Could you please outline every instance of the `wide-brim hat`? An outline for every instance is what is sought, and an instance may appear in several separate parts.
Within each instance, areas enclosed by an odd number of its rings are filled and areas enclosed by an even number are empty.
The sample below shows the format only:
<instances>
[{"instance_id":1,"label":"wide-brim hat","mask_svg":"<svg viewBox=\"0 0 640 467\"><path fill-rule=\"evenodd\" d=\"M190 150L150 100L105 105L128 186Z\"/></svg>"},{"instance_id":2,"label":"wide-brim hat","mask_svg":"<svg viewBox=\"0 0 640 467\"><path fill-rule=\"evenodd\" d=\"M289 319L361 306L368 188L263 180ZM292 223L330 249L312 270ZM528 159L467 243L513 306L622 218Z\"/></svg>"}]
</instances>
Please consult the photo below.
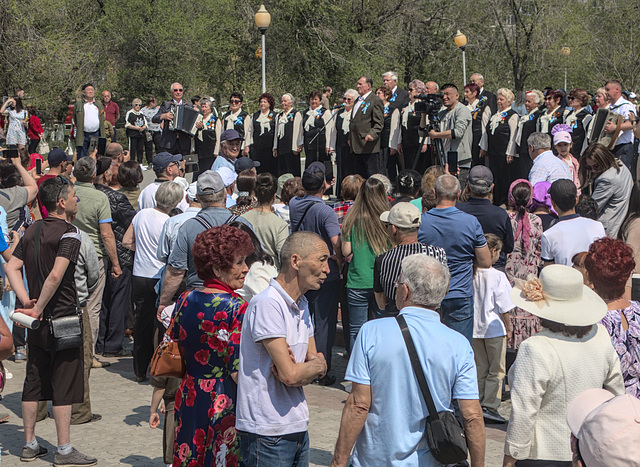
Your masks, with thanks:
<instances>
[{"instance_id":1,"label":"wide-brim hat","mask_svg":"<svg viewBox=\"0 0 640 467\"><path fill-rule=\"evenodd\" d=\"M587 326L597 323L606 315L608 308L605 302L592 290L583 284L583 275L578 271L568 266L562 265L550 265L543 268L539 279L534 277L526 281L516 279L516 284L511 293L512 302L520 308L538 317L569 326Z\"/></svg>"}]
</instances>

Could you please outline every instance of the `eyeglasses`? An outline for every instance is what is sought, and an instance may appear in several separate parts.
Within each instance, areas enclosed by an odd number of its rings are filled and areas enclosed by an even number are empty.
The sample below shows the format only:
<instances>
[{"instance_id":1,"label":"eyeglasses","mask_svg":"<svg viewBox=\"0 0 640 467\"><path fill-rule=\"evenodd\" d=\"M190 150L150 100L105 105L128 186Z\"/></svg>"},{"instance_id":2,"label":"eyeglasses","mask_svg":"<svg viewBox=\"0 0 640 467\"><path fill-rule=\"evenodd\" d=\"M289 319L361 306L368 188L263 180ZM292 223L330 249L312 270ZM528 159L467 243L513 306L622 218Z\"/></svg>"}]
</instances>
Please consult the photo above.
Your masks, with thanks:
<instances>
[{"instance_id":1,"label":"eyeglasses","mask_svg":"<svg viewBox=\"0 0 640 467\"><path fill-rule=\"evenodd\" d=\"M68 185L70 185L70 181L67 178L60 175L57 175L55 180L59 180L62 184L60 188L57 193L56 202L60 199L60 196L64 188Z\"/></svg>"},{"instance_id":2,"label":"eyeglasses","mask_svg":"<svg viewBox=\"0 0 640 467\"><path fill-rule=\"evenodd\" d=\"M137 104L133 104L133 106L140 106L143 104L139 104L135 103Z\"/></svg>"},{"instance_id":3,"label":"eyeglasses","mask_svg":"<svg viewBox=\"0 0 640 467\"><path fill-rule=\"evenodd\" d=\"M173 92L183 92L183 89L181 88L176 88L171 91Z\"/></svg>"},{"instance_id":4,"label":"eyeglasses","mask_svg":"<svg viewBox=\"0 0 640 467\"><path fill-rule=\"evenodd\" d=\"M345 96L344 100L347 101L351 101L354 99L350 98L346 98Z\"/></svg>"},{"instance_id":5,"label":"eyeglasses","mask_svg":"<svg viewBox=\"0 0 640 467\"><path fill-rule=\"evenodd\" d=\"M553 100L553 97L548 96L550 97L545 97L545 101L548 100Z\"/></svg>"},{"instance_id":6,"label":"eyeglasses","mask_svg":"<svg viewBox=\"0 0 640 467\"><path fill-rule=\"evenodd\" d=\"M393 286L394 284L394 288L398 288L400 285L404 284L404 283L400 281L400 279L399 279L395 281L394 280Z\"/></svg>"},{"instance_id":7,"label":"eyeglasses","mask_svg":"<svg viewBox=\"0 0 640 467\"><path fill-rule=\"evenodd\" d=\"M237 104L242 102L241 100L237 99L231 99L229 100L230 104Z\"/></svg>"}]
</instances>

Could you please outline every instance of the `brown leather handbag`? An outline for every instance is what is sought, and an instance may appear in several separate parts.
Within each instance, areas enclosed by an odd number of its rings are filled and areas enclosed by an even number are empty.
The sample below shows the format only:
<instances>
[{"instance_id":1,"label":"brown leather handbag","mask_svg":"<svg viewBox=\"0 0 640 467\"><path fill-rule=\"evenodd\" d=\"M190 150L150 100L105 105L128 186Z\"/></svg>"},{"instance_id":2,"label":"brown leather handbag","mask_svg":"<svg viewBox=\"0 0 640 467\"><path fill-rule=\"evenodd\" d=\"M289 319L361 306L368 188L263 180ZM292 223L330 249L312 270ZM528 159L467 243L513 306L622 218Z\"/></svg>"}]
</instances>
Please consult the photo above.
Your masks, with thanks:
<instances>
[{"instance_id":1,"label":"brown leather handbag","mask_svg":"<svg viewBox=\"0 0 640 467\"><path fill-rule=\"evenodd\" d=\"M172 341L164 341L159 344L154 353L150 366L150 374L153 376L163 376L181 378L184 376L186 367L179 342ZM167 336L171 337L171 332L175 322L173 319L170 325L166 332ZM177 314L176 312L174 319Z\"/></svg>"}]
</instances>

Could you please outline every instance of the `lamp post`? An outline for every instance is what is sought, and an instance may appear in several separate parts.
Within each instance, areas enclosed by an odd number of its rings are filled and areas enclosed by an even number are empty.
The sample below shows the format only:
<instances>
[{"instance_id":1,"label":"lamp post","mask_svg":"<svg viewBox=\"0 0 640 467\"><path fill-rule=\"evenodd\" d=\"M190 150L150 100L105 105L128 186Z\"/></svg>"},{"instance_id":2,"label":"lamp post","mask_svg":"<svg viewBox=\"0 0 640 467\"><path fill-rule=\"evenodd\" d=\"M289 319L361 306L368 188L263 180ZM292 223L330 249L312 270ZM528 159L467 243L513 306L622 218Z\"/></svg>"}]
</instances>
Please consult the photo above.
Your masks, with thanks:
<instances>
[{"instance_id":1,"label":"lamp post","mask_svg":"<svg viewBox=\"0 0 640 467\"><path fill-rule=\"evenodd\" d=\"M564 89L566 93L567 87L567 64L566 59L570 54L570 48L568 47L562 47L560 51L561 51L561 53L565 58L564 88Z\"/></svg>"},{"instance_id":2,"label":"lamp post","mask_svg":"<svg viewBox=\"0 0 640 467\"><path fill-rule=\"evenodd\" d=\"M467 39L465 35L460 32L460 30L456 30L458 31L454 37L454 41L457 47L461 49L462 53L463 73L463 86L467 84L466 75L466 67L465 54L465 50L467 43Z\"/></svg>"},{"instance_id":3,"label":"lamp post","mask_svg":"<svg viewBox=\"0 0 640 467\"><path fill-rule=\"evenodd\" d=\"M265 58L266 54L265 49L265 38L266 32L269 26L271 21L271 17L263 4L261 4L260 8L254 17L255 23L261 33L262 37L262 46L261 50L262 64L262 92L265 93L266 91L266 69Z\"/></svg>"}]
</instances>

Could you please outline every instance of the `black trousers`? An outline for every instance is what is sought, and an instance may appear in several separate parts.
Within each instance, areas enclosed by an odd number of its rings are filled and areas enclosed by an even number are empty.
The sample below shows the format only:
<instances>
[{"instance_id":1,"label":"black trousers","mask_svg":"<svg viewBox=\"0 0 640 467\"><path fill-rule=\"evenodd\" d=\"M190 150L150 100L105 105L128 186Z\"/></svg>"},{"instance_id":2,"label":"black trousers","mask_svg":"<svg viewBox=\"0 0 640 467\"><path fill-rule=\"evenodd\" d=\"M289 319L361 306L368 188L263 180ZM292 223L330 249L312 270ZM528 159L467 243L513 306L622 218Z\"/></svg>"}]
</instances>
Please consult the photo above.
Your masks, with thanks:
<instances>
[{"instance_id":1,"label":"black trousers","mask_svg":"<svg viewBox=\"0 0 640 467\"><path fill-rule=\"evenodd\" d=\"M327 363L327 374L331 368L331 363L332 349L335 341L337 321L337 314L340 280L332 280L334 281L324 282L319 290L309 291L306 295L309 302L309 309L314 320L315 334L315 341L318 352L322 353Z\"/></svg>"},{"instance_id":2,"label":"black trousers","mask_svg":"<svg viewBox=\"0 0 640 467\"><path fill-rule=\"evenodd\" d=\"M96 352L101 353L118 353L122 348L122 344L127 318L132 306L131 288L132 286L132 271L130 267L123 267L121 277L116 280L111 277L111 264L109 262L106 274L106 282L100 314L100 324Z\"/></svg>"},{"instance_id":3,"label":"black trousers","mask_svg":"<svg viewBox=\"0 0 640 467\"><path fill-rule=\"evenodd\" d=\"M38 144L40 143L40 139L29 139L28 148L29 155L30 154L35 153L37 149Z\"/></svg>"},{"instance_id":4,"label":"black trousers","mask_svg":"<svg viewBox=\"0 0 640 467\"><path fill-rule=\"evenodd\" d=\"M215 160L215 156L207 157L200 157L199 155L198 160L198 166L199 170L195 175L194 173L193 181L197 181L198 177L204 172L208 170L211 170L211 168Z\"/></svg>"},{"instance_id":5,"label":"black trousers","mask_svg":"<svg viewBox=\"0 0 640 467\"><path fill-rule=\"evenodd\" d=\"M146 139L144 135L140 135L142 136L129 137L130 155L130 160L135 161L142 163L144 159L144 146Z\"/></svg>"},{"instance_id":6,"label":"black trousers","mask_svg":"<svg viewBox=\"0 0 640 467\"><path fill-rule=\"evenodd\" d=\"M341 196L341 188L344 178L355 173L355 165L353 156L350 152L349 146L343 146L336 149L336 164L337 168L336 183L336 196Z\"/></svg>"},{"instance_id":7,"label":"black trousers","mask_svg":"<svg viewBox=\"0 0 640 467\"><path fill-rule=\"evenodd\" d=\"M154 334L157 328L161 326L160 322L156 318L156 313L157 309L156 305L157 295L154 288L158 280L136 276L132 276L135 321L134 334L133 362L135 375L141 377L145 376L155 350L154 341Z\"/></svg>"},{"instance_id":8,"label":"black trousers","mask_svg":"<svg viewBox=\"0 0 640 467\"><path fill-rule=\"evenodd\" d=\"M152 132L152 141L146 141L146 137L144 142L145 156L148 164L152 164L154 153L154 147L155 149L155 154L162 152L161 143L161 131Z\"/></svg>"},{"instance_id":9,"label":"black trousers","mask_svg":"<svg viewBox=\"0 0 640 467\"><path fill-rule=\"evenodd\" d=\"M355 168L356 172L366 179L375 174L381 172L380 161L380 152L365 154L352 154L355 161Z\"/></svg>"},{"instance_id":10,"label":"black trousers","mask_svg":"<svg viewBox=\"0 0 640 467\"><path fill-rule=\"evenodd\" d=\"M300 154L295 154L292 152L283 153L279 152L277 157L278 171L278 176L283 174L290 173L297 177L301 177L301 167Z\"/></svg>"}]
</instances>

